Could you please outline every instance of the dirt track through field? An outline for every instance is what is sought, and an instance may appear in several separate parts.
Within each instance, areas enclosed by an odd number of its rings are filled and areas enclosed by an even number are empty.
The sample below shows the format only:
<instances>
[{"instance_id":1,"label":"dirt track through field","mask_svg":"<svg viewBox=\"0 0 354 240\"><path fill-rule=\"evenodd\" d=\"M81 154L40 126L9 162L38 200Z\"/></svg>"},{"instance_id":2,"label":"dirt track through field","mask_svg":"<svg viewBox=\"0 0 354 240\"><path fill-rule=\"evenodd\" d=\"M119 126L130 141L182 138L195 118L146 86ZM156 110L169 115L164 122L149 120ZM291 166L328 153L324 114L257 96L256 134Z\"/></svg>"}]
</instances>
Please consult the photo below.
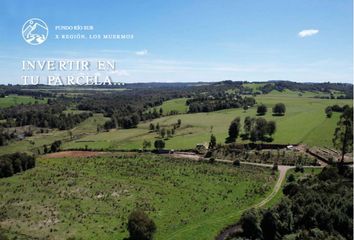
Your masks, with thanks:
<instances>
[{"instance_id":1,"label":"dirt track through field","mask_svg":"<svg viewBox=\"0 0 354 240\"><path fill-rule=\"evenodd\" d=\"M292 168L295 168L295 166L278 165L279 176L275 185L271 193L265 198L260 202L253 205L245 209L241 210L236 213L226 218L230 218L237 214L241 214L246 211L253 208L260 208L264 206L274 198L281 188L283 182L286 176L287 171ZM215 237L215 240L224 240L231 234L235 232L241 227L236 224L233 224L226 228L220 233ZM196 154L186 153L175 153L170 155L170 156L178 158L186 158L194 160L201 160L202 158ZM243 165L248 165L273 168L273 165L271 164L254 163L248 162L239 162ZM174 236L179 233L188 230L190 228L186 228L181 230L177 231L170 235L168 239L172 240ZM234 162L230 160L220 159L215 159L216 162L227 163L231 164ZM306 168L315 168L317 167L311 166L303 166ZM216 223L222 219L215 219ZM191 229L198 227L199 226L193 226ZM322 167L324 166L320 166L320 168Z\"/></svg>"}]
</instances>

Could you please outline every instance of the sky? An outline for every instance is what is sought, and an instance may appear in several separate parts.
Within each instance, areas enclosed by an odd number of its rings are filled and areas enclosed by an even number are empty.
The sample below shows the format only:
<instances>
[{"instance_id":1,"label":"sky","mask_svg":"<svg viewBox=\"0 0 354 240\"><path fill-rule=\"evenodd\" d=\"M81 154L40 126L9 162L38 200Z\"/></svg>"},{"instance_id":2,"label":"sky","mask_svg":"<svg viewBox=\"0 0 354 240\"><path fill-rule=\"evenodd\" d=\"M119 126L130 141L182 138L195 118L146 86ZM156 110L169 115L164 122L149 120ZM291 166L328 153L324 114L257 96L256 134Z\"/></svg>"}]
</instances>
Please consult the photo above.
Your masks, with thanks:
<instances>
[{"instance_id":1,"label":"sky","mask_svg":"<svg viewBox=\"0 0 354 240\"><path fill-rule=\"evenodd\" d=\"M220 81L225 80L248 81L287 80L302 82L352 82L353 68L353 11L352 0L218 0L151 0L147 1L141 0L98 0L82 1L62 0L54 1L26 0L1 0L0 5L0 84L23 83L21 78L23 74L22 67L22 60L72 60L79 59L116 61L117 69L109 73L115 81L128 82L175 82ZM103 34L133 34L135 38L128 40L95 40L87 39L71 40L55 39L55 34L77 34L75 31L56 31L54 26L72 26L74 25L93 26L95 30L84 33ZM49 26L48 40L37 46L30 45L24 40L21 33L23 24L30 18L40 18Z\"/></svg>"}]
</instances>

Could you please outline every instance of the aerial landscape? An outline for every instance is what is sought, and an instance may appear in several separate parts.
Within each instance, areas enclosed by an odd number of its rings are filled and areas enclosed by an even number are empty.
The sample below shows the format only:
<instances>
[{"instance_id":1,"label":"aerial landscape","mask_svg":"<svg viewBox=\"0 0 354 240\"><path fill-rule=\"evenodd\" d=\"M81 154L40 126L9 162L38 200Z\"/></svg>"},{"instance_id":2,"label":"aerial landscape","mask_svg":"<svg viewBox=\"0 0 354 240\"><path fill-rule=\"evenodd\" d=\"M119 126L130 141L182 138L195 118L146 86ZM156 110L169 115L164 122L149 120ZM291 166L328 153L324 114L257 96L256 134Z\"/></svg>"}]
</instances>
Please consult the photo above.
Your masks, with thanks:
<instances>
[{"instance_id":1,"label":"aerial landscape","mask_svg":"<svg viewBox=\"0 0 354 240\"><path fill-rule=\"evenodd\" d=\"M6 35L0 42L11 46L2 48L0 89L0 240L48 239L167 240L303 240L353 240L353 97L352 66L352 12L346 10L352 1L330 2L315 1L308 5L305 0L288 5L279 1L267 1L271 6L260 4L256 10L269 9L262 13L273 19L263 20L278 26L288 24L288 30L262 36L277 43L263 43L259 32L241 27L242 17L250 18L255 16L254 4L225 0L223 7L207 1L182 1L171 6L159 1L148 3L123 3L119 6L107 1L102 7L96 0L88 9L112 12L120 7L128 11L114 17L99 13L104 21L113 20L117 25L101 25L97 19L92 20L93 27L81 26L89 32L101 27L100 34L112 34L119 29L121 42L103 42L93 39L94 32L85 41L84 34L77 40L59 40L51 32L71 28L65 25L52 27L57 24L78 24L73 12L58 5L43 4L39 11L45 21L35 18L28 20L38 2L20 8L20 1L4 1L5 21L13 21L14 7L26 16L14 24L19 30L24 23L26 30L22 37ZM42 83L38 80L62 75L72 80L73 84ZM21 59L37 59L41 69L21 70ZM139 36L147 37L145 30L137 27L137 23L151 27L149 34L157 34L163 41L140 40ZM73 70L64 68L67 61L84 61L86 68ZM213 44L220 39L203 28L204 24L232 42ZM60 23L59 13L51 13L54 7L69 14L69 21ZM62 71L52 70L50 60L45 59L59 59ZM257 30L267 26L259 19L248 24ZM131 30L121 25L115 18L129 19ZM302 17L300 23L293 25L289 12ZM141 14L139 21L126 13L133 9ZM96 76L106 78L107 82L88 84ZM313 27L307 29L305 22L312 20L323 33ZM72 79L87 77L87 83L80 84ZM0 24L0 34L13 31ZM166 59L165 52L176 59L184 55L184 60ZM330 30L342 33L340 38L330 35ZM135 38L123 38L131 31L135 34ZM88 14L83 11L79 17L88 20ZM187 14L201 8L195 17ZM336 13L331 22L325 16ZM314 18L310 9L319 9ZM73 9L79 9L80 3L73 3ZM152 25L165 34L159 35ZM239 15L226 15L235 10ZM161 15L150 14L146 8ZM44 61L48 64L48 70L44 70ZM212 51L211 45L221 52ZM272 22L284 18L284 22ZM168 25L168 20L177 25Z\"/></svg>"}]
</instances>

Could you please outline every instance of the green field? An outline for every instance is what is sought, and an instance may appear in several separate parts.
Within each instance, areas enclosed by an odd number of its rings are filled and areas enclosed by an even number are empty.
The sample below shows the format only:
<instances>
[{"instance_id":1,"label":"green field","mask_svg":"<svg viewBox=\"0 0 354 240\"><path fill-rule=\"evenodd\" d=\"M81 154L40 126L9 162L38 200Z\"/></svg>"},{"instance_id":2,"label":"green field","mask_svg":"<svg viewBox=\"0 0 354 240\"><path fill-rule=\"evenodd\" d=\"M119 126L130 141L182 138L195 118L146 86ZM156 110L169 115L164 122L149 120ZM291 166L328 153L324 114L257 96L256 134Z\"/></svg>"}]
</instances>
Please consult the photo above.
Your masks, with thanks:
<instances>
[{"instance_id":1,"label":"green field","mask_svg":"<svg viewBox=\"0 0 354 240\"><path fill-rule=\"evenodd\" d=\"M174 99L163 102L163 104L159 106L155 107L158 112L161 108L163 109L163 113L164 115L168 115L171 111L176 111L180 114L187 113L188 109L188 107L186 104L186 102L187 98L176 98L178 99ZM151 109L150 109L151 111L153 110Z\"/></svg>"},{"instance_id":2,"label":"green field","mask_svg":"<svg viewBox=\"0 0 354 240\"><path fill-rule=\"evenodd\" d=\"M63 149L81 149L88 148L101 150L132 149L141 149L143 140L147 140L153 142L160 137L156 132L149 131L149 127L150 123L157 124L167 129L171 129L178 119L182 120L181 127L177 129L174 136L165 140L167 149L191 149L195 148L196 144L205 144L209 141L211 133L215 135L218 143L224 143L227 136L228 127L231 121L236 117L241 117L241 123L246 116L256 116L256 105L246 111L242 109L230 109L206 113L184 114L166 116L146 122L140 123L137 128L129 129L113 129L108 132L101 132L97 133L97 125L102 125L109 119L100 114L96 114L71 130L73 138L69 138L69 131L59 131L55 130L45 134L38 134L32 137L29 137L20 142L14 142L6 146L0 147L0 154L18 151L29 151L36 152L36 149L46 144L50 144L56 140L63 140ZM268 112L264 117L268 120L274 120L277 124L277 130L273 137L274 139L273 143L292 144L304 143L310 146L315 146L332 147L332 138L335 127L340 115L339 113L333 113L332 119L325 116L324 110L327 106L337 104L342 106L346 104L353 105L351 100L326 99L314 98L317 93L304 92L300 97L297 92L286 90L282 92L275 91L269 94L256 96L257 104L264 103L268 108ZM162 106L165 113L172 110L182 111L186 111L185 98L181 98L167 101ZM286 115L281 117L272 116L271 109L277 102L283 102L286 106ZM68 112L74 112L77 110L68 110ZM242 142L238 138L236 142Z\"/></svg>"},{"instance_id":3,"label":"green field","mask_svg":"<svg viewBox=\"0 0 354 240\"><path fill-rule=\"evenodd\" d=\"M14 236L46 238L51 239L66 239L70 237L77 239L122 239L127 236L126 225L128 214L136 207L143 209L155 222L157 226L156 240L163 240L172 239L176 240L195 239L212 239L222 228L238 219L243 210L258 202L270 193L275 183L276 175L271 175L271 169L248 166L234 167L228 164L199 162L180 159L170 159L162 156L145 154L110 155L105 156L73 159L69 158L51 159L44 156L38 160L35 168L9 178L0 179L0 192L7 193L0 195L1 218L0 225L7 233Z\"/></svg>"},{"instance_id":4,"label":"green field","mask_svg":"<svg viewBox=\"0 0 354 240\"><path fill-rule=\"evenodd\" d=\"M352 100L325 99L313 98L314 94L304 92L303 96L299 96L296 92L284 91L284 93L276 92L265 95L260 95L256 97L257 102L265 104L268 108L268 112L264 117L268 120L274 120L277 124L277 130L274 136L274 143L291 144L305 143L311 146L321 146L332 147L332 138L340 113L334 113L331 119L325 116L324 110L327 106L336 104L341 105L347 104L352 105ZM240 117L242 122L246 116L256 116L256 107L252 107L246 111L242 109L230 109L207 113L185 114L176 115L159 118L152 121L154 124L159 123L161 127L171 128L172 124L177 122L178 118L182 120L181 128L176 130L176 135L166 141L166 148L173 149L190 149L195 147L199 143L207 143L212 132L216 137L218 142L222 144L227 136L227 130L230 123L235 117ZM89 135L81 139L65 144L65 148L83 148L87 145L89 148L100 149L140 149L144 139L152 142L158 138L157 134L153 132L149 132L149 127L150 121L145 123L139 124L138 128L113 130L95 135ZM283 102L286 106L286 115L281 117L272 116L271 109L277 102Z\"/></svg>"},{"instance_id":5,"label":"green field","mask_svg":"<svg viewBox=\"0 0 354 240\"><path fill-rule=\"evenodd\" d=\"M37 154L39 149L43 152L43 145L49 145L55 141L60 140L64 142L68 142L73 141L73 139L79 138L83 137L87 135L95 135L97 132L97 124L103 125L108 119L101 114L94 114L93 117L88 118L77 126L69 131L69 130L62 131L56 130L50 131L49 133L35 134L34 136L25 138L24 140L19 141L15 141L5 146L0 146L0 155L3 154L18 152L31 152ZM71 131L72 135L72 139L70 136L70 131Z\"/></svg>"},{"instance_id":6,"label":"green field","mask_svg":"<svg viewBox=\"0 0 354 240\"><path fill-rule=\"evenodd\" d=\"M0 98L0 106L1 108L5 108L18 105L21 104L28 104L41 103L45 103L47 102L46 99L40 100L42 99L35 99L34 97L28 96L10 95Z\"/></svg>"}]
</instances>

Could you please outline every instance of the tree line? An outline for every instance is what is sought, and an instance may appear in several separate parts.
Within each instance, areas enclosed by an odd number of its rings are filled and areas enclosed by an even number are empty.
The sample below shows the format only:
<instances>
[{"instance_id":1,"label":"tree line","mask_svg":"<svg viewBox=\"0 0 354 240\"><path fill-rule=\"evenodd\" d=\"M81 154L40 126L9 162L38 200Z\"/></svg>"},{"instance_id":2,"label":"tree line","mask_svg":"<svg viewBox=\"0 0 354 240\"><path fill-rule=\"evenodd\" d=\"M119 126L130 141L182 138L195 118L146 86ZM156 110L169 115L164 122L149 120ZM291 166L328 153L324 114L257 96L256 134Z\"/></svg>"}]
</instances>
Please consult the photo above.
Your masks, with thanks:
<instances>
[{"instance_id":1,"label":"tree line","mask_svg":"<svg viewBox=\"0 0 354 240\"><path fill-rule=\"evenodd\" d=\"M244 120L243 130L243 134L241 134L241 127L242 127L240 118L236 117L231 123L228 130L228 136L225 143L231 143L236 141L239 136L244 140L249 140L253 142L260 141L273 141L272 136L276 130L276 123L273 121L268 121L261 117L251 117L247 116Z\"/></svg>"},{"instance_id":2,"label":"tree line","mask_svg":"<svg viewBox=\"0 0 354 240\"><path fill-rule=\"evenodd\" d=\"M18 105L10 108L4 109L0 111L0 119L6 120L0 124L1 126L6 128L11 127L19 127L29 125L31 125L43 128L57 128L61 130L66 130L72 128L92 115L92 113L88 112L84 112L76 114L70 113L66 114L62 112L67 108L64 104L55 103L51 104L35 104L26 106L24 105Z\"/></svg>"},{"instance_id":3,"label":"tree line","mask_svg":"<svg viewBox=\"0 0 354 240\"><path fill-rule=\"evenodd\" d=\"M35 167L35 157L32 156L25 153L20 153L16 152L18 153L9 154L0 156L0 178L9 177L15 174L26 170Z\"/></svg>"},{"instance_id":4,"label":"tree line","mask_svg":"<svg viewBox=\"0 0 354 240\"><path fill-rule=\"evenodd\" d=\"M285 115L286 109L285 104L281 103L276 103L272 109L273 115L274 116L281 116ZM263 104L261 104L257 106L257 115L262 116L266 114L268 110L267 106Z\"/></svg>"},{"instance_id":5,"label":"tree line","mask_svg":"<svg viewBox=\"0 0 354 240\"><path fill-rule=\"evenodd\" d=\"M211 95L207 96L200 96L196 98L189 99L185 102L189 107L189 113L206 112L218 111L219 110L234 108L239 108L244 106L251 107L256 103L255 99L252 97L241 97L240 95L228 94L227 95L226 93L221 96L215 96Z\"/></svg>"}]
</instances>

